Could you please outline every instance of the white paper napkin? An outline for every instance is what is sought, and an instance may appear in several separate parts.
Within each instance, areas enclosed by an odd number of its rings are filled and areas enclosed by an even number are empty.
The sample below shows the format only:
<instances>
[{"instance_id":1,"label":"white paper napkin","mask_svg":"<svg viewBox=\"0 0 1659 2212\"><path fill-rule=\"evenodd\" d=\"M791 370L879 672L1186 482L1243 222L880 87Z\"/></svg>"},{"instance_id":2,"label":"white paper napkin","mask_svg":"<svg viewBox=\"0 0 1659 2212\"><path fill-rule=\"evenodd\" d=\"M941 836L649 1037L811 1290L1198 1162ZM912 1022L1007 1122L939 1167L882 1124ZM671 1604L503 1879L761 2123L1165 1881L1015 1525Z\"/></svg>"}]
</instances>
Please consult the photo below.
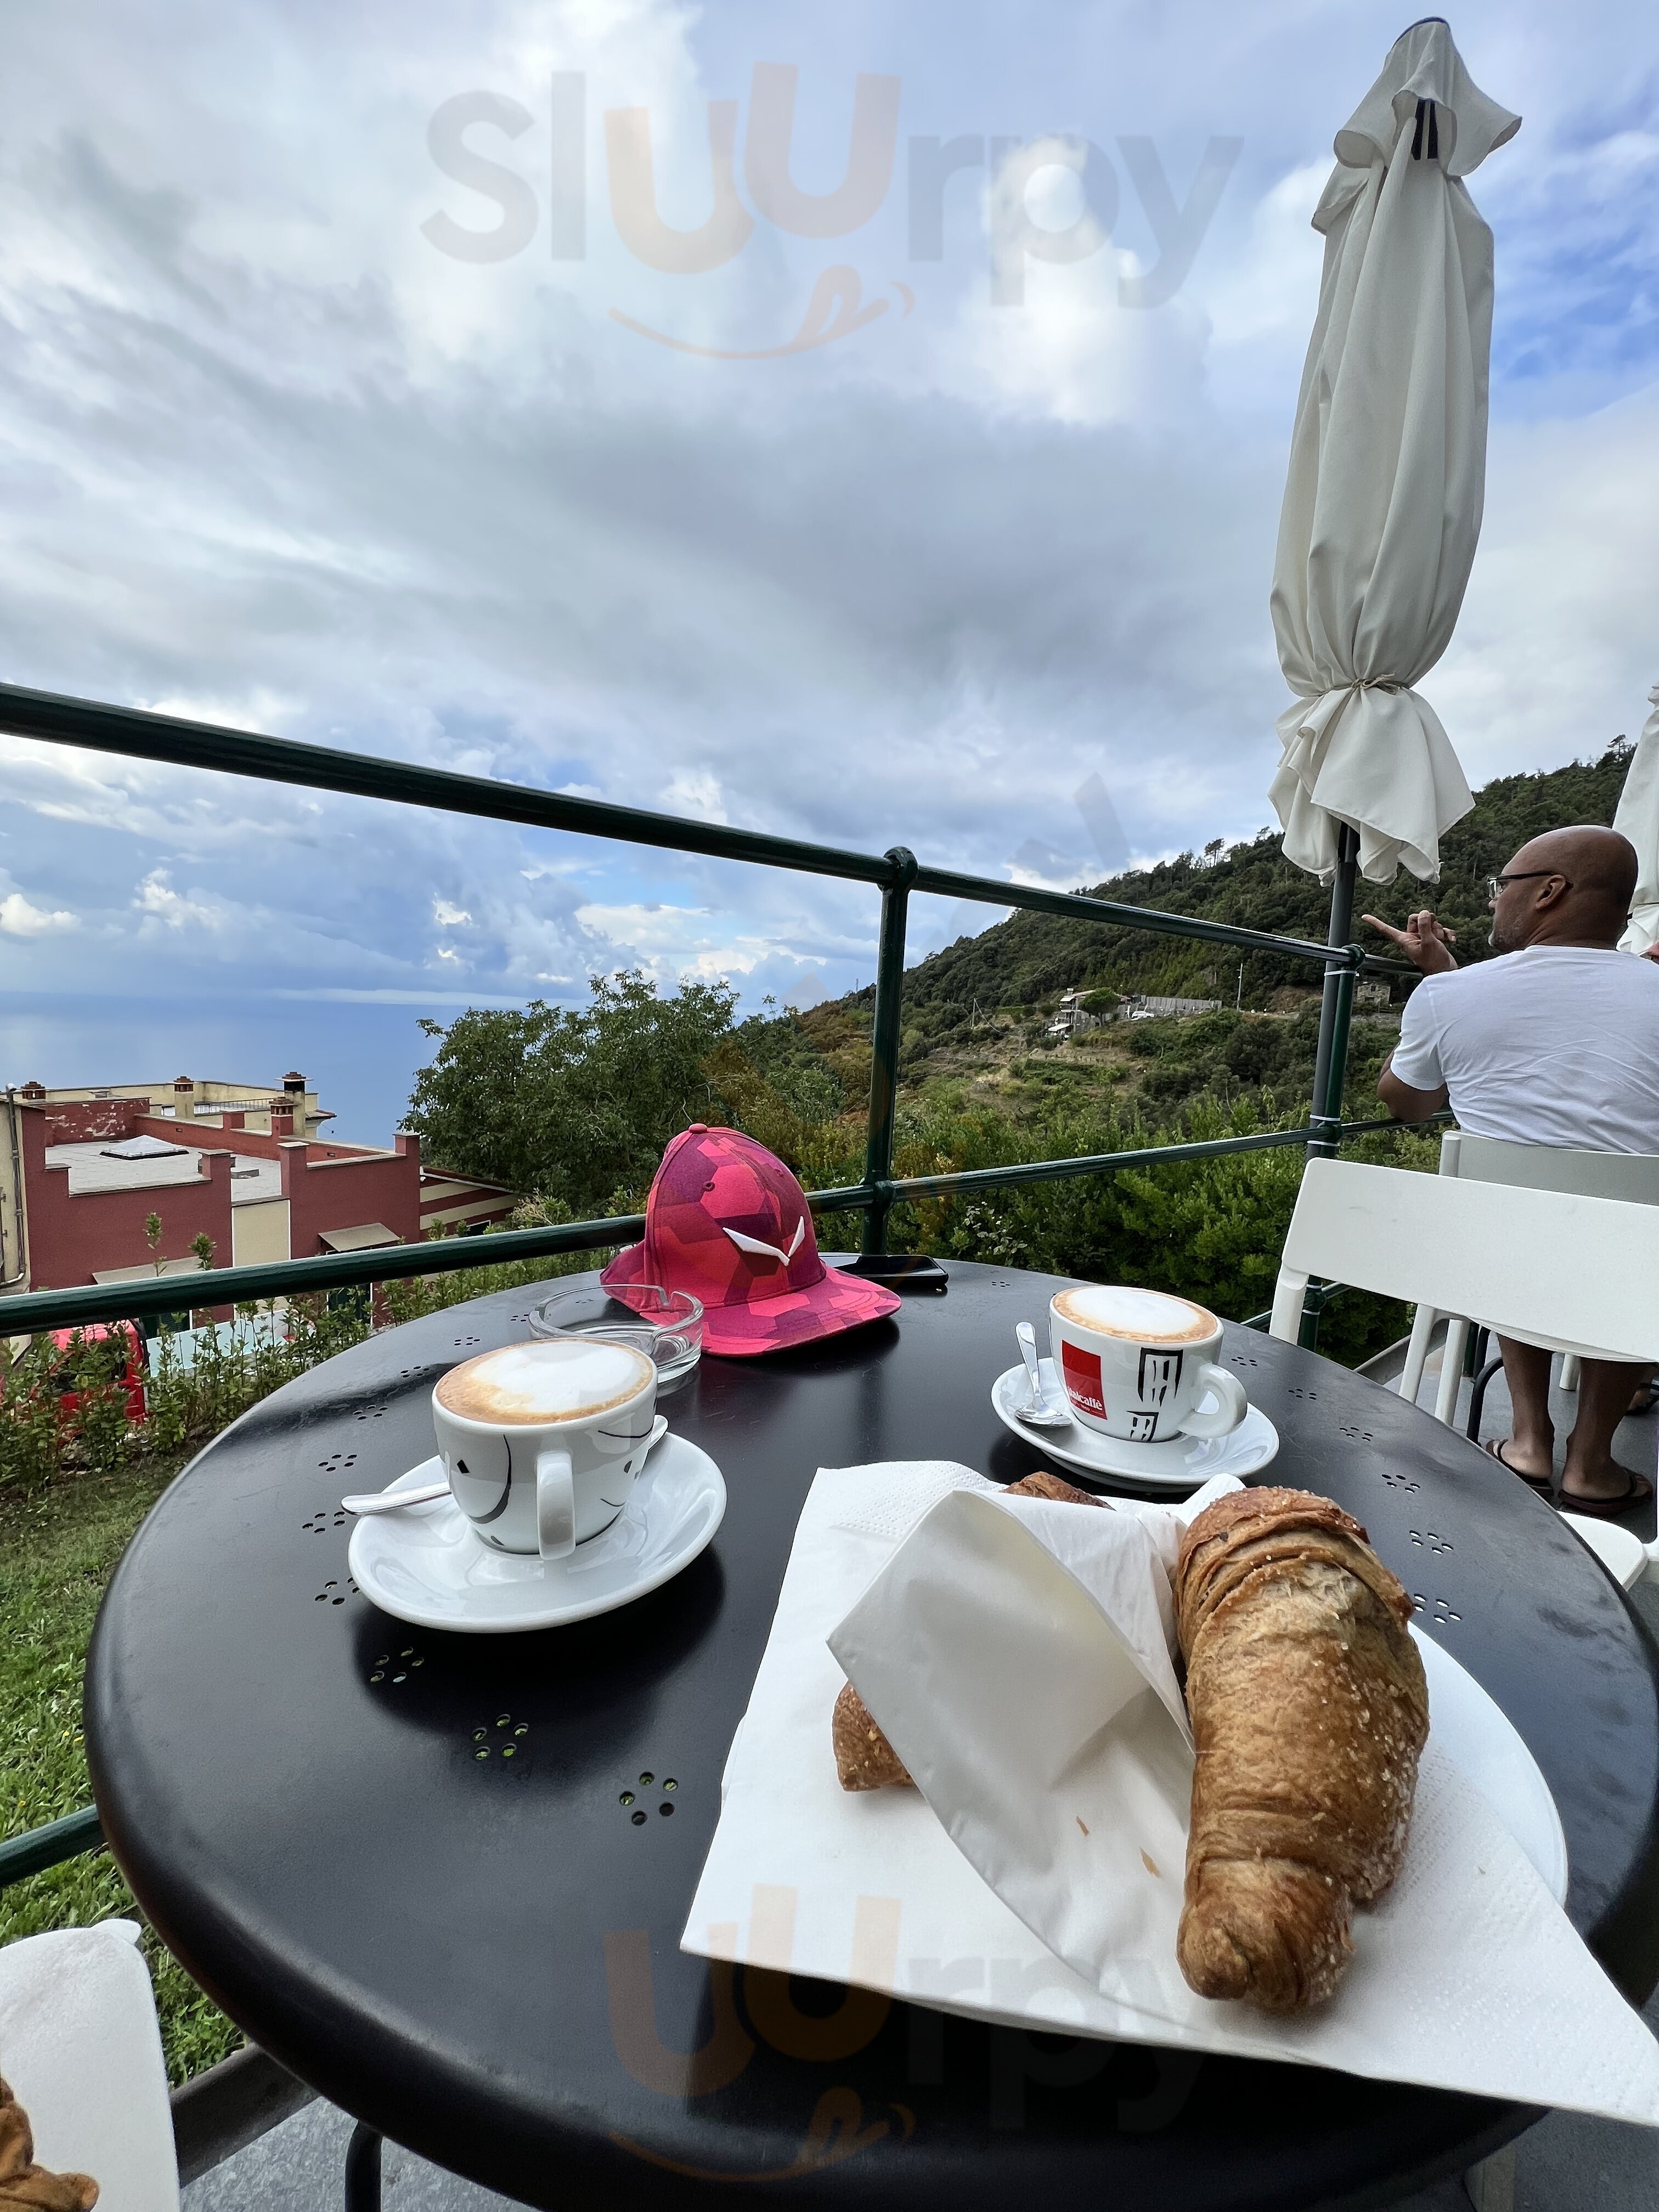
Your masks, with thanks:
<instances>
[{"instance_id":1,"label":"white paper napkin","mask_svg":"<svg viewBox=\"0 0 1659 2212\"><path fill-rule=\"evenodd\" d=\"M1497 1815L1430 1736L1406 1862L1388 1899L1356 1916L1354 1961L1336 1997L1314 2013L1285 2021L1193 1995L1175 1963L1192 1759L1170 1656L1168 1572L1181 1522L1206 1501L1096 1512L1006 1494L964 1468L930 1462L820 1472L804 1510L766 1652L726 1768L722 1814L681 1946L692 1952L866 1985L998 2021L1307 2063L1659 2124L1659 2046L1595 1961ZM849 1795L837 1783L829 1731L844 1663L921 1787Z\"/></svg>"}]
</instances>

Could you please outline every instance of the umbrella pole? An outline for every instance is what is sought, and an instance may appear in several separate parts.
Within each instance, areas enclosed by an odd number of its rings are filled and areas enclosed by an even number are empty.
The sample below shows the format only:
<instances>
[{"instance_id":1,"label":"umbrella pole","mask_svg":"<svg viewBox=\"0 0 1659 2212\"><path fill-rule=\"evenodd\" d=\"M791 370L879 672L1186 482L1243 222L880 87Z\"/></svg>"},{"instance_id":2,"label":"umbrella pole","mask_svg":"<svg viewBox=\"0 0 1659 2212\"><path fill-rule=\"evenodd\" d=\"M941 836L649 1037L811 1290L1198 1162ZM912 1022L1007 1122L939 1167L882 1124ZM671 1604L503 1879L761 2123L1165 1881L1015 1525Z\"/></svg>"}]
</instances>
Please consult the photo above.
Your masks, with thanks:
<instances>
[{"instance_id":1,"label":"umbrella pole","mask_svg":"<svg viewBox=\"0 0 1659 2212\"><path fill-rule=\"evenodd\" d=\"M1328 964L1324 980L1308 1143L1310 1157L1334 1157L1340 1143L1342 1101L1355 971L1351 958ZM1337 866L1333 882L1328 945L1345 951L1351 941L1359 839L1357 831L1346 824L1339 826Z\"/></svg>"},{"instance_id":2,"label":"umbrella pole","mask_svg":"<svg viewBox=\"0 0 1659 2212\"><path fill-rule=\"evenodd\" d=\"M1306 1157L1334 1157L1341 1141L1342 1104L1356 962L1352 955L1329 963L1325 972ZM1328 945L1346 955L1351 937L1358 848L1358 831L1339 824L1337 866L1333 883ZM1309 1285L1297 1340L1307 1349L1316 1349L1325 1285Z\"/></svg>"}]
</instances>

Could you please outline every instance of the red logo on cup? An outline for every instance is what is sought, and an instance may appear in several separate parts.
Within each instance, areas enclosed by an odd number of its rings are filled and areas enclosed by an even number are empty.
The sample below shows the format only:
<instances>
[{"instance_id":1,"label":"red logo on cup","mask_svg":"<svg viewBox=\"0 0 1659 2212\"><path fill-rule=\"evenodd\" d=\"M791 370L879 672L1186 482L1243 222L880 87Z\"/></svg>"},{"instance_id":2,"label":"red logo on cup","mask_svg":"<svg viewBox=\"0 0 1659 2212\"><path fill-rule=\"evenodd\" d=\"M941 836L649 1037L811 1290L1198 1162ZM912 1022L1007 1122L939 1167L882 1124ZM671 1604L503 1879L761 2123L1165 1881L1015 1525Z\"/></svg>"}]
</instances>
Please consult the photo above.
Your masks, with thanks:
<instances>
[{"instance_id":1,"label":"red logo on cup","mask_svg":"<svg viewBox=\"0 0 1659 2212\"><path fill-rule=\"evenodd\" d=\"M1069 1340L1062 1340L1060 1346L1063 1381L1069 1399L1080 1409L1103 1419L1108 1411L1104 1401L1100 1355L1076 1347Z\"/></svg>"}]
</instances>

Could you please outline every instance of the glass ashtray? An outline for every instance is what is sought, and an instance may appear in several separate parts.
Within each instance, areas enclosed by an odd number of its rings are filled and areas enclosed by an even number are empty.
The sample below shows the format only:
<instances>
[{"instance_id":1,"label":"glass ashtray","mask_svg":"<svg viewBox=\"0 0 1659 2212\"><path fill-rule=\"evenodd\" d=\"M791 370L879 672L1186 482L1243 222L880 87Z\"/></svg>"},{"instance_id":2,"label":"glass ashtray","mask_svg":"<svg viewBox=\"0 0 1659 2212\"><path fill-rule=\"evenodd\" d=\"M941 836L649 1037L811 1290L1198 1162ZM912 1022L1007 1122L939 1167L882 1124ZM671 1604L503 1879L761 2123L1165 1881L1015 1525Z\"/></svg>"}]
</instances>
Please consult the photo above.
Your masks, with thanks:
<instances>
[{"instance_id":1,"label":"glass ashtray","mask_svg":"<svg viewBox=\"0 0 1659 2212\"><path fill-rule=\"evenodd\" d=\"M556 1293L534 1309L529 1322L532 1334L538 1337L575 1334L624 1342L647 1352L657 1367L659 1390L681 1381L696 1364L703 1346L704 1310L701 1302L689 1294L645 1283L618 1285L616 1293L593 1283Z\"/></svg>"}]
</instances>

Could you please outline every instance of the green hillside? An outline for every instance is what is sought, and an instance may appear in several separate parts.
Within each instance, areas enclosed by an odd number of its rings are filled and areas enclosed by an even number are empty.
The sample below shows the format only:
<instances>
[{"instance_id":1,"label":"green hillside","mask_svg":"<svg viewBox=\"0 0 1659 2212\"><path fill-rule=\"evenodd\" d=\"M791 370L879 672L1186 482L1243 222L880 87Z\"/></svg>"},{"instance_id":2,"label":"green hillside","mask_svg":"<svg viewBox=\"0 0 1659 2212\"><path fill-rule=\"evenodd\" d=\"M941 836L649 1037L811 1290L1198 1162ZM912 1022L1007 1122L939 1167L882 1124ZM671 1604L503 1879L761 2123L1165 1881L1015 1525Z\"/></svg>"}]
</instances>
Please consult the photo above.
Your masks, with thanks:
<instances>
[{"instance_id":1,"label":"green hillside","mask_svg":"<svg viewBox=\"0 0 1659 2212\"><path fill-rule=\"evenodd\" d=\"M1225 948L1021 911L977 937L963 938L905 975L906 1056L973 1034L975 1020L997 1009L1038 1009L1068 988L1085 987L1223 1000L1261 1011L1285 988L1317 987L1317 972L1301 962L1250 954L1241 959ZM1598 759L1547 772L1499 778L1482 787L1473 810L1443 841L1441 884L1425 887L1402 871L1389 887L1361 884L1357 906L1398 925L1414 907L1430 903L1458 935L1461 960L1486 957L1488 923L1485 882L1531 836L1571 823L1611 823L1631 751L1622 737ZM1324 942L1330 894L1313 878L1284 860L1275 830L1225 849L1218 846L1091 886L1092 896ZM873 991L868 988L844 1002L848 1007L873 1006ZM1386 952L1384 941L1357 925L1356 935Z\"/></svg>"},{"instance_id":2,"label":"green hillside","mask_svg":"<svg viewBox=\"0 0 1659 2212\"><path fill-rule=\"evenodd\" d=\"M1301 962L1235 954L1140 932L1024 913L921 962L905 975L895 1165L899 1176L933 1176L1030 1160L1093 1156L1297 1125L1308 1113L1316 1040L1320 969ZM728 988L689 984L666 1000L641 975L597 981L590 1008L472 1009L456 1018L417 1084L410 1120L447 1164L533 1194L532 1218L564 1218L637 1209L668 1137L692 1121L730 1121L781 1155L811 1189L854 1182L863 1170L873 992L795 1012L735 1020ZM900 1205L890 1229L895 1248L1180 1291L1236 1319L1267 1304L1303 1167L1301 1152L1285 1147ZM1361 900L1394 922L1431 898L1469 959L1487 952L1486 882L1531 835L1573 822L1612 820L1630 750L1621 741L1595 762L1492 782L1444 842L1443 881L1431 895L1407 876ZM1110 880L1096 888L1110 899L1324 941L1328 892L1281 859L1276 832ZM1194 1018L1113 1022L1064 1043L1047 1035L1047 1010L1073 987L1216 999L1221 1008ZM1369 1003L1355 1011L1345 1103L1350 1119L1375 1118L1377 1068L1398 1034L1399 1006ZM1405 1309L1355 1292L1334 1305L1321 1325L1323 1348L1355 1362L1404 1332ZM1351 1156L1431 1171L1438 1152L1434 1137L1391 1130L1352 1140ZM848 1230L839 1215L820 1225L827 1240Z\"/></svg>"}]
</instances>

